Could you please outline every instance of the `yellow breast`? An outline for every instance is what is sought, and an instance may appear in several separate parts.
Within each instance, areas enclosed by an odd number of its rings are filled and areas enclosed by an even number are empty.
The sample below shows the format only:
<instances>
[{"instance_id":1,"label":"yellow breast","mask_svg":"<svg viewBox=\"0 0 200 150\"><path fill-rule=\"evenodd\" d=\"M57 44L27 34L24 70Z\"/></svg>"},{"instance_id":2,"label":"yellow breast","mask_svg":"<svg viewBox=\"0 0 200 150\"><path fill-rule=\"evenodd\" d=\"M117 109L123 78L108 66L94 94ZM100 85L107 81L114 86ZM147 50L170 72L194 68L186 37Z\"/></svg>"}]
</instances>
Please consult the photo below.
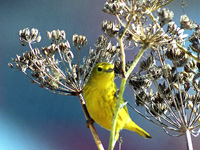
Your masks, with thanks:
<instances>
[{"instance_id":1,"label":"yellow breast","mask_svg":"<svg viewBox=\"0 0 200 150\"><path fill-rule=\"evenodd\" d=\"M86 103L87 108L89 113L95 122L96 122L103 127L109 130L110 130L111 126L111 121L113 116L116 100L115 94L116 90L113 86L112 86L107 89L105 88L101 90L99 87L91 86L86 86L83 93Z\"/></svg>"}]
</instances>

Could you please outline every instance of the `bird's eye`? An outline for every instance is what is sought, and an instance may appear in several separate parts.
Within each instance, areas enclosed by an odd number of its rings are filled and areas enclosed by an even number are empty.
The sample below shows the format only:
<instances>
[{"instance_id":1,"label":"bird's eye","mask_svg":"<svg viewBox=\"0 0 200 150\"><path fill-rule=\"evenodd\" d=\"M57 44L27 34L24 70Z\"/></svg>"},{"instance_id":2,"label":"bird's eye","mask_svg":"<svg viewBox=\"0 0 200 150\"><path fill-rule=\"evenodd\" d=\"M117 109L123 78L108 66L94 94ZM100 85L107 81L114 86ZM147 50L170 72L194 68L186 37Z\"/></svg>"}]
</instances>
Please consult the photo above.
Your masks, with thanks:
<instances>
[{"instance_id":1,"label":"bird's eye","mask_svg":"<svg viewBox=\"0 0 200 150\"><path fill-rule=\"evenodd\" d=\"M98 71L102 71L102 68L100 67L98 67Z\"/></svg>"}]
</instances>

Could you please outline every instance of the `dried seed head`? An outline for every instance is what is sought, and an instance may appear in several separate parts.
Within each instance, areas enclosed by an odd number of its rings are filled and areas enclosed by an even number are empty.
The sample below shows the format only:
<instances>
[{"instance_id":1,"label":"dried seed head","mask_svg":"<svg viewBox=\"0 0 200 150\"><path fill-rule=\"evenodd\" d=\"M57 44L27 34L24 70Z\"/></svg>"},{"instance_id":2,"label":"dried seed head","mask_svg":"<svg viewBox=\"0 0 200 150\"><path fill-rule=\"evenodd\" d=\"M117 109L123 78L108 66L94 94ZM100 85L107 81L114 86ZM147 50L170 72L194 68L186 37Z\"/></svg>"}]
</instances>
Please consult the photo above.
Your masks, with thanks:
<instances>
[{"instance_id":1,"label":"dried seed head","mask_svg":"<svg viewBox=\"0 0 200 150\"><path fill-rule=\"evenodd\" d=\"M184 67L184 71L188 73L192 73L196 74L197 66L197 62L193 59L187 63Z\"/></svg>"},{"instance_id":2,"label":"dried seed head","mask_svg":"<svg viewBox=\"0 0 200 150\"><path fill-rule=\"evenodd\" d=\"M32 28L30 32L29 28L24 28L23 30L19 30L19 34L21 45L24 46L28 43L31 44L29 43L40 42L41 40L41 36L39 35L39 31L36 29Z\"/></svg>"},{"instance_id":3,"label":"dried seed head","mask_svg":"<svg viewBox=\"0 0 200 150\"><path fill-rule=\"evenodd\" d=\"M58 30L54 30L50 32L48 30L47 32L47 36L49 40L52 39L51 43L52 41L52 44L56 44L56 45L60 43L64 40L66 39L66 35L64 30L61 30L61 32L58 28Z\"/></svg>"},{"instance_id":4,"label":"dried seed head","mask_svg":"<svg viewBox=\"0 0 200 150\"><path fill-rule=\"evenodd\" d=\"M172 22L168 23L167 33L168 31L168 33L172 33L172 34L176 32L177 28L177 24L176 26L175 22Z\"/></svg>"},{"instance_id":5,"label":"dried seed head","mask_svg":"<svg viewBox=\"0 0 200 150\"><path fill-rule=\"evenodd\" d=\"M149 79L145 76L143 77L139 77L137 78L133 77L129 80L129 84L132 86L134 86L132 87L136 90L142 89L146 89L150 87L151 86L151 82L150 79Z\"/></svg>"},{"instance_id":6,"label":"dried seed head","mask_svg":"<svg viewBox=\"0 0 200 150\"><path fill-rule=\"evenodd\" d=\"M81 35L74 34L72 38L73 46L75 46L79 51L82 47L86 46L87 42L87 40L85 36Z\"/></svg>"},{"instance_id":7,"label":"dried seed head","mask_svg":"<svg viewBox=\"0 0 200 150\"><path fill-rule=\"evenodd\" d=\"M103 9L104 12L112 15L122 14L124 10L125 4L122 2L112 1L114 2L109 1L111 2L106 2Z\"/></svg>"},{"instance_id":8,"label":"dried seed head","mask_svg":"<svg viewBox=\"0 0 200 150\"><path fill-rule=\"evenodd\" d=\"M114 23L110 21L105 20L105 21L102 22L102 29L106 35L110 37L114 37L114 36L118 35L119 31L120 27L121 29L120 25Z\"/></svg>"},{"instance_id":9,"label":"dried seed head","mask_svg":"<svg viewBox=\"0 0 200 150\"><path fill-rule=\"evenodd\" d=\"M170 22L171 22L174 16L174 14L171 10L170 12L169 9L164 8L162 9L158 9L158 14L161 27Z\"/></svg>"},{"instance_id":10,"label":"dried seed head","mask_svg":"<svg viewBox=\"0 0 200 150\"><path fill-rule=\"evenodd\" d=\"M188 16L186 15L182 15L180 19L181 27L181 29L193 29L197 27L196 23L194 21L190 20Z\"/></svg>"},{"instance_id":11,"label":"dried seed head","mask_svg":"<svg viewBox=\"0 0 200 150\"><path fill-rule=\"evenodd\" d=\"M182 58L184 58L182 57L186 54L185 53L178 49L173 48L171 49L166 51L166 54L165 54L168 59L175 60L180 60Z\"/></svg>"}]
</instances>

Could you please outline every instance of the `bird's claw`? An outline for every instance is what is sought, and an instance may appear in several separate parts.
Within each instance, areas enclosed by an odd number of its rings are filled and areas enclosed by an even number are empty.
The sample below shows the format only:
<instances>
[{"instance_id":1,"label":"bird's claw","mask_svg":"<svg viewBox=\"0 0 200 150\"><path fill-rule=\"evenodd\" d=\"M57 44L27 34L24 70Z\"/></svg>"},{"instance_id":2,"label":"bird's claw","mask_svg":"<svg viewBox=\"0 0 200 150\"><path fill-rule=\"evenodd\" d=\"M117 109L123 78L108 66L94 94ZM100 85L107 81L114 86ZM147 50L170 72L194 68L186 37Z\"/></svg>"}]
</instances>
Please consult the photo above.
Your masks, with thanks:
<instances>
[{"instance_id":1,"label":"bird's claw","mask_svg":"<svg viewBox=\"0 0 200 150\"><path fill-rule=\"evenodd\" d=\"M88 129L89 127L89 125L94 123L95 121L91 118L89 118L86 122Z\"/></svg>"}]
</instances>

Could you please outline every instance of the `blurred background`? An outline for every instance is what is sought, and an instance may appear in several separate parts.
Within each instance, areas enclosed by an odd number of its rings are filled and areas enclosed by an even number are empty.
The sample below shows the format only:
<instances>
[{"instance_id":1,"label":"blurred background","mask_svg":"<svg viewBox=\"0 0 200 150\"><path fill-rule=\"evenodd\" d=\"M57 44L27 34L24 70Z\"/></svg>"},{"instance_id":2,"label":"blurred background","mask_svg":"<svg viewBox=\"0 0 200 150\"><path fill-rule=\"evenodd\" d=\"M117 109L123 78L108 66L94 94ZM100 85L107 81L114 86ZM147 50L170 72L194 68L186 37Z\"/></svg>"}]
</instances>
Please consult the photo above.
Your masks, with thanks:
<instances>
[{"instance_id":1,"label":"blurred background","mask_svg":"<svg viewBox=\"0 0 200 150\"><path fill-rule=\"evenodd\" d=\"M29 47L22 47L19 40L18 31L26 27L38 29L42 37L42 41L32 46L39 47L49 46L50 42L46 37L46 30L51 31L55 29L65 30L68 39L72 47L72 35L76 33L87 36L88 44L81 52L82 56L87 56L90 47L95 48L94 44L101 33L101 22L106 19L113 19L111 15L106 14L101 11L106 0L61 0L57 1L53 0L20 0L16 1L10 0L1 0L0 9L0 99L0 149L3 150L93 150L97 149L89 129L86 126L86 121L81 106L77 97L69 97L53 94L46 90L41 88L36 84L31 84L29 79L19 71L10 69L7 65L16 54L21 55L24 51L29 51ZM129 111L134 121L143 128L150 133L153 138L151 140L147 140L130 131L123 130L120 134L123 138L122 150L153 150L157 149L168 150L186 150L185 137L171 137L164 132L161 128L154 124L149 122L137 114L132 110ZM183 0L187 5L184 9L189 18L199 23L200 21L199 12L200 0ZM176 0L166 7L174 11L174 19L177 24L180 19L180 15L184 14L182 9L180 0ZM109 132L95 124L97 130L105 148L107 150L109 138ZM193 141L194 149L200 149L199 141L200 137L192 137ZM125 99L134 101L132 93L130 96L127 91L125 94ZM133 57L136 52L130 52Z\"/></svg>"}]
</instances>

